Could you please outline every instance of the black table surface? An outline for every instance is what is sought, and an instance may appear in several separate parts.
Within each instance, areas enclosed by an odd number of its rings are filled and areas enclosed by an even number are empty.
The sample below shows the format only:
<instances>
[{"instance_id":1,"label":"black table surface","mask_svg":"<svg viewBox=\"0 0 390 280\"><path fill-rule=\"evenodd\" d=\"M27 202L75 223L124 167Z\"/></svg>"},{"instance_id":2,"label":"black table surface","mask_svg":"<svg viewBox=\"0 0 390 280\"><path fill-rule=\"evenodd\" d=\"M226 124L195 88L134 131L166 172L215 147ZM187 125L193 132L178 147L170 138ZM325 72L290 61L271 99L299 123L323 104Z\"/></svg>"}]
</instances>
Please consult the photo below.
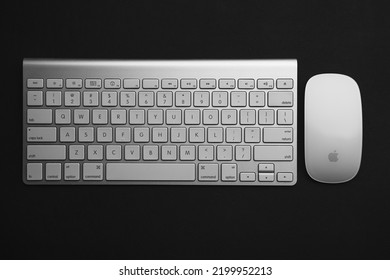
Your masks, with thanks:
<instances>
[{"instance_id":1,"label":"black table surface","mask_svg":"<svg viewBox=\"0 0 390 280\"><path fill-rule=\"evenodd\" d=\"M0 258L5 259L389 259L390 254L389 113L390 95L388 82L390 75L389 21L386 6L377 1L173 1L24 1L11 1L3 6L3 58L1 103L2 182L0 188ZM161 59L251 59L294 58L298 59L298 183L292 187L123 186L25 186L22 181L22 58ZM304 88L308 79L315 74L330 72L348 74L358 82L361 92L364 122L363 153L360 171L355 179L345 184L329 185L314 182L306 172L304 162Z\"/></svg>"}]
</instances>

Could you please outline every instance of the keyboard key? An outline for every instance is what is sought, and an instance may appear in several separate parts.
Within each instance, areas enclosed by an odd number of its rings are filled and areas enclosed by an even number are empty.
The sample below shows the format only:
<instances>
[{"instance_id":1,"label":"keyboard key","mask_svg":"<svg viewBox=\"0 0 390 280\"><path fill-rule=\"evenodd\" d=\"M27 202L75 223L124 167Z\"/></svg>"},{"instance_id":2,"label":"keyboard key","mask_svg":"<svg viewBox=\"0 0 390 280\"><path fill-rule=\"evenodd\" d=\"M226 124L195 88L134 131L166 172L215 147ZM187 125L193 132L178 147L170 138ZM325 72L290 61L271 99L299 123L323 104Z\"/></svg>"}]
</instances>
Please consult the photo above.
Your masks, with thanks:
<instances>
[{"instance_id":1,"label":"keyboard key","mask_svg":"<svg viewBox=\"0 0 390 280\"><path fill-rule=\"evenodd\" d=\"M273 125L274 123L274 110L259 110L259 124L262 125Z\"/></svg>"},{"instance_id":2,"label":"keyboard key","mask_svg":"<svg viewBox=\"0 0 390 280\"><path fill-rule=\"evenodd\" d=\"M28 109L27 112L27 123L30 124L51 124L52 122L52 110L50 109Z\"/></svg>"},{"instance_id":3,"label":"keyboard key","mask_svg":"<svg viewBox=\"0 0 390 280\"><path fill-rule=\"evenodd\" d=\"M237 124L237 110L222 110L221 113L221 123L224 125L232 125Z\"/></svg>"},{"instance_id":4,"label":"keyboard key","mask_svg":"<svg viewBox=\"0 0 390 280\"><path fill-rule=\"evenodd\" d=\"M135 78L131 79L124 79L123 84L123 88L128 89L136 89L140 88L140 80L138 79L134 79Z\"/></svg>"},{"instance_id":5,"label":"keyboard key","mask_svg":"<svg viewBox=\"0 0 390 280\"><path fill-rule=\"evenodd\" d=\"M269 91L268 94L268 106L273 107L289 107L293 106L293 92L289 91Z\"/></svg>"},{"instance_id":6,"label":"keyboard key","mask_svg":"<svg viewBox=\"0 0 390 280\"><path fill-rule=\"evenodd\" d=\"M253 79L239 79L238 82L238 88L241 89L254 89L255 87L255 80Z\"/></svg>"},{"instance_id":7,"label":"keyboard key","mask_svg":"<svg viewBox=\"0 0 390 280\"><path fill-rule=\"evenodd\" d=\"M154 105L154 92L152 91L140 91L138 94L138 98L139 104L137 104L141 107L153 107Z\"/></svg>"},{"instance_id":8,"label":"keyboard key","mask_svg":"<svg viewBox=\"0 0 390 280\"><path fill-rule=\"evenodd\" d=\"M66 79L66 88L73 89L78 89L82 88L82 83L83 85L82 81L83 83L82 79Z\"/></svg>"},{"instance_id":9,"label":"keyboard key","mask_svg":"<svg viewBox=\"0 0 390 280\"><path fill-rule=\"evenodd\" d=\"M195 181L195 164L191 163L182 163L178 164L170 163L142 163L138 164L130 163L107 163L106 170L106 180L139 181Z\"/></svg>"},{"instance_id":10,"label":"keyboard key","mask_svg":"<svg viewBox=\"0 0 390 280\"><path fill-rule=\"evenodd\" d=\"M129 110L129 123L132 124L145 124L145 111L143 110Z\"/></svg>"},{"instance_id":11,"label":"keyboard key","mask_svg":"<svg viewBox=\"0 0 390 280\"><path fill-rule=\"evenodd\" d=\"M164 161L177 160L177 146L169 146L163 145L161 151L161 159Z\"/></svg>"},{"instance_id":12,"label":"keyboard key","mask_svg":"<svg viewBox=\"0 0 390 280\"><path fill-rule=\"evenodd\" d=\"M30 160L65 160L66 156L66 146L64 145L28 145L27 148L27 159Z\"/></svg>"},{"instance_id":13,"label":"keyboard key","mask_svg":"<svg viewBox=\"0 0 390 280\"><path fill-rule=\"evenodd\" d=\"M254 182L256 179L256 174L252 172L241 172L240 175L240 181L245 182Z\"/></svg>"},{"instance_id":14,"label":"keyboard key","mask_svg":"<svg viewBox=\"0 0 390 280\"><path fill-rule=\"evenodd\" d=\"M241 145L235 147L235 157L236 161L247 161L251 160L251 146L247 145Z\"/></svg>"},{"instance_id":15,"label":"keyboard key","mask_svg":"<svg viewBox=\"0 0 390 280\"><path fill-rule=\"evenodd\" d=\"M85 155L84 154L84 146L82 145L70 145L69 148L69 159L72 160L84 160Z\"/></svg>"},{"instance_id":16,"label":"keyboard key","mask_svg":"<svg viewBox=\"0 0 390 280\"><path fill-rule=\"evenodd\" d=\"M109 160L121 160L122 156L121 153L121 149L122 149L120 145L110 145L106 146L106 159Z\"/></svg>"},{"instance_id":17,"label":"keyboard key","mask_svg":"<svg viewBox=\"0 0 390 280\"><path fill-rule=\"evenodd\" d=\"M267 145L269 146L261 145L255 145L254 148L254 160L257 161L292 161L293 159L293 147L291 146L280 146L282 145L275 146Z\"/></svg>"},{"instance_id":18,"label":"keyboard key","mask_svg":"<svg viewBox=\"0 0 390 280\"><path fill-rule=\"evenodd\" d=\"M80 92L76 91L69 91L65 92L65 106L70 107L76 107L80 106Z\"/></svg>"},{"instance_id":19,"label":"keyboard key","mask_svg":"<svg viewBox=\"0 0 390 280\"><path fill-rule=\"evenodd\" d=\"M172 127L171 130L171 142L174 143L182 143L186 142L187 136L186 138L187 132L185 131L187 131L186 127Z\"/></svg>"},{"instance_id":20,"label":"keyboard key","mask_svg":"<svg viewBox=\"0 0 390 280\"><path fill-rule=\"evenodd\" d=\"M203 145L199 145L201 146L198 146L198 159L202 161L209 161L214 160L214 146Z\"/></svg>"},{"instance_id":21,"label":"keyboard key","mask_svg":"<svg viewBox=\"0 0 390 280\"><path fill-rule=\"evenodd\" d=\"M215 89L216 87L216 79L201 79L200 82L200 88L203 89Z\"/></svg>"},{"instance_id":22,"label":"keyboard key","mask_svg":"<svg viewBox=\"0 0 390 280\"><path fill-rule=\"evenodd\" d=\"M107 110L93 110L92 115L92 123L95 124L108 124L108 114Z\"/></svg>"},{"instance_id":23,"label":"keyboard key","mask_svg":"<svg viewBox=\"0 0 390 280\"><path fill-rule=\"evenodd\" d=\"M187 109L189 110L185 110L185 116L184 118L185 124L190 125L195 125L200 124L200 110L191 110Z\"/></svg>"},{"instance_id":24,"label":"keyboard key","mask_svg":"<svg viewBox=\"0 0 390 280\"><path fill-rule=\"evenodd\" d=\"M84 163L83 166L83 180L92 181L96 181L103 180L103 164L101 163Z\"/></svg>"},{"instance_id":25,"label":"keyboard key","mask_svg":"<svg viewBox=\"0 0 390 280\"><path fill-rule=\"evenodd\" d=\"M143 88L146 89L158 89L159 87L159 80L157 79L143 79L142 84L143 82Z\"/></svg>"},{"instance_id":26,"label":"keyboard key","mask_svg":"<svg viewBox=\"0 0 390 280\"><path fill-rule=\"evenodd\" d=\"M43 104L43 92L41 91L28 91L27 94L27 105L30 106L42 106Z\"/></svg>"},{"instance_id":27,"label":"keyboard key","mask_svg":"<svg viewBox=\"0 0 390 280\"><path fill-rule=\"evenodd\" d=\"M293 173L289 172L281 172L277 173L277 181L280 182L292 182L293 180Z\"/></svg>"},{"instance_id":28,"label":"keyboard key","mask_svg":"<svg viewBox=\"0 0 390 280\"><path fill-rule=\"evenodd\" d=\"M276 87L279 89L292 89L293 87L293 79L277 79L276 83Z\"/></svg>"},{"instance_id":29,"label":"keyboard key","mask_svg":"<svg viewBox=\"0 0 390 280\"><path fill-rule=\"evenodd\" d=\"M243 110L240 110L240 121L239 121L241 125L252 125L256 124L256 111L251 109L249 110L245 109L241 109Z\"/></svg>"},{"instance_id":30,"label":"keyboard key","mask_svg":"<svg viewBox=\"0 0 390 280\"><path fill-rule=\"evenodd\" d=\"M125 148L125 160L140 160L141 156L140 155L140 146L138 145L126 145Z\"/></svg>"},{"instance_id":31,"label":"keyboard key","mask_svg":"<svg viewBox=\"0 0 390 280\"><path fill-rule=\"evenodd\" d=\"M86 79L85 82L85 88L88 89L100 89L102 87L102 83L101 79Z\"/></svg>"},{"instance_id":32,"label":"keyboard key","mask_svg":"<svg viewBox=\"0 0 390 280\"><path fill-rule=\"evenodd\" d=\"M263 91L251 91L249 94L249 106L252 107L264 107L265 105L265 92Z\"/></svg>"},{"instance_id":33,"label":"keyboard key","mask_svg":"<svg viewBox=\"0 0 390 280\"><path fill-rule=\"evenodd\" d=\"M88 160L103 160L103 146L101 145L89 145L88 148Z\"/></svg>"},{"instance_id":34,"label":"keyboard key","mask_svg":"<svg viewBox=\"0 0 390 280\"><path fill-rule=\"evenodd\" d=\"M117 105L117 92L102 92L101 95L102 101L102 106L105 107L116 107Z\"/></svg>"},{"instance_id":35,"label":"keyboard key","mask_svg":"<svg viewBox=\"0 0 390 280\"><path fill-rule=\"evenodd\" d=\"M150 141L149 132L149 128L141 127L137 127L135 128L134 129L134 142L139 143L146 143Z\"/></svg>"},{"instance_id":36,"label":"keyboard key","mask_svg":"<svg viewBox=\"0 0 390 280\"><path fill-rule=\"evenodd\" d=\"M245 107L247 104L246 100L247 96L246 92L242 91L232 91L231 94L231 106L234 107Z\"/></svg>"},{"instance_id":37,"label":"keyboard key","mask_svg":"<svg viewBox=\"0 0 390 280\"><path fill-rule=\"evenodd\" d=\"M191 92L189 91L176 91L175 96L175 105L178 107L187 107L191 106Z\"/></svg>"},{"instance_id":38,"label":"keyboard key","mask_svg":"<svg viewBox=\"0 0 390 280\"><path fill-rule=\"evenodd\" d=\"M196 89L197 87L197 80L195 79L181 79L180 84L181 82L181 88L184 89Z\"/></svg>"},{"instance_id":39,"label":"keyboard key","mask_svg":"<svg viewBox=\"0 0 390 280\"><path fill-rule=\"evenodd\" d=\"M216 91L212 92L212 97L213 99L212 106L217 107L227 107L228 105L228 93L225 91Z\"/></svg>"},{"instance_id":40,"label":"keyboard key","mask_svg":"<svg viewBox=\"0 0 390 280\"><path fill-rule=\"evenodd\" d=\"M61 91L47 91L46 94L46 106L61 106L62 104L62 95Z\"/></svg>"},{"instance_id":41,"label":"keyboard key","mask_svg":"<svg viewBox=\"0 0 390 280\"><path fill-rule=\"evenodd\" d=\"M161 87L164 89L177 89L178 87L178 80L176 79L162 79L162 83Z\"/></svg>"},{"instance_id":42,"label":"keyboard key","mask_svg":"<svg viewBox=\"0 0 390 280\"><path fill-rule=\"evenodd\" d=\"M47 163L46 166L46 180L51 181L56 181L61 180L61 163Z\"/></svg>"},{"instance_id":43,"label":"keyboard key","mask_svg":"<svg viewBox=\"0 0 390 280\"><path fill-rule=\"evenodd\" d=\"M119 79L105 79L104 82L104 88L107 89L119 89L121 86L121 80Z\"/></svg>"},{"instance_id":44,"label":"keyboard key","mask_svg":"<svg viewBox=\"0 0 390 280\"><path fill-rule=\"evenodd\" d=\"M120 96L120 106L125 107L134 107L136 104L136 92L134 91L122 91Z\"/></svg>"},{"instance_id":45,"label":"keyboard key","mask_svg":"<svg viewBox=\"0 0 390 280\"><path fill-rule=\"evenodd\" d=\"M203 110L203 124L208 125L215 125L219 123L219 111L217 110Z\"/></svg>"},{"instance_id":46,"label":"keyboard key","mask_svg":"<svg viewBox=\"0 0 390 280\"><path fill-rule=\"evenodd\" d=\"M217 147L217 160L220 161L229 161L233 160L233 151L232 146L220 145L218 146Z\"/></svg>"},{"instance_id":47,"label":"keyboard key","mask_svg":"<svg viewBox=\"0 0 390 280\"><path fill-rule=\"evenodd\" d=\"M65 163L64 166L64 179L68 181L76 181L80 180L80 164L78 163Z\"/></svg>"},{"instance_id":48,"label":"keyboard key","mask_svg":"<svg viewBox=\"0 0 390 280\"><path fill-rule=\"evenodd\" d=\"M219 88L222 89L234 89L235 87L235 80L233 79L219 79Z\"/></svg>"},{"instance_id":49,"label":"keyboard key","mask_svg":"<svg viewBox=\"0 0 390 280\"><path fill-rule=\"evenodd\" d=\"M274 172L274 164L270 163L259 163L258 167L258 171L261 173L268 172Z\"/></svg>"},{"instance_id":50,"label":"keyboard key","mask_svg":"<svg viewBox=\"0 0 390 280\"><path fill-rule=\"evenodd\" d=\"M43 79L27 79L27 88L43 88Z\"/></svg>"},{"instance_id":51,"label":"keyboard key","mask_svg":"<svg viewBox=\"0 0 390 280\"><path fill-rule=\"evenodd\" d=\"M293 111L291 110L278 110L277 113L277 123L280 125L292 125L293 123Z\"/></svg>"},{"instance_id":52,"label":"keyboard key","mask_svg":"<svg viewBox=\"0 0 390 280\"><path fill-rule=\"evenodd\" d=\"M75 134L75 127L60 127L60 142L75 142L76 138Z\"/></svg>"},{"instance_id":53,"label":"keyboard key","mask_svg":"<svg viewBox=\"0 0 390 280\"><path fill-rule=\"evenodd\" d=\"M55 123L58 124L70 124L71 122L71 111L68 109L59 109L55 110Z\"/></svg>"},{"instance_id":54,"label":"keyboard key","mask_svg":"<svg viewBox=\"0 0 390 280\"><path fill-rule=\"evenodd\" d=\"M247 143L259 143L261 138L261 134L260 129L259 127L247 127L245 128L244 129L244 141Z\"/></svg>"},{"instance_id":55,"label":"keyboard key","mask_svg":"<svg viewBox=\"0 0 390 280\"><path fill-rule=\"evenodd\" d=\"M209 107L210 103L210 93L206 91L195 91L194 94L194 106L197 107Z\"/></svg>"},{"instance_id":56,"label":"keyboard key","mask_svg":"<svg viewBox=\"0 0 390 280\"><path fill-rule=\"evenodd\" d=\"M95 107L99 105L99 99L97 90L96 92L85 91L83 94L83 105L86 107Z\"/></svg>"},{"instance_id":57,"label":"keyboard key","mask_svg":"<svg viewBox=\"0 0 390 280\"><path fill-rule=\"evenodd\" d=\"M222 181L237 181L237 164L222 164L221 169L221 177Z\"/></svg>"},{"instance_id":58,"label":"keyboard key","mask_svg":"<svg viewBox=\"0 0 390 280\"><path fill-rule=\"evenodd\" d=\"M273 182L274 180L274 173L259 173L259 181L262 182Z\"/></svg>"},{"instance_id":59,"label":"keyboard key","mask_svg":"<svg viewBox=\"0 0 390 280\"><path fill-rule=\"evenodd\" d=\"M56 142L56 127L28 127L27 130L27 141L30 142Z\"/></svg>"},{"instance_id":60,"label":"keyboard key","mask_svg":"<svg viewBox=\"0 0 390 280\"><path fill-rule=\"evenodd\" d=\"M148 161L154 160L158 160L158 146L156 145L144 145L143 148L143 160Z\"/></svg>"},{"instance_id":61,"label":"keyboard key","mask_svg":"<svg viewBox=\"0 0 390 280\"><path fill-rule=\"evenodd\" d=\"M47 79L46 83L46 87L49 89L59 89L63 88L63 79Z\"/></svg>"},{"instance_id":62,"label":"keyboard key","mask_svg":"<svg viewBox=\"0 0 390 280\"><path fill-rule=\"evenodd\" d=\"M196 157L195 152L195 146L186 146L182 145L181 147L180 145L180 160L187 161L191 161L195 160Z\"/></svg>"},{"instance_id":63,"label":"keyboard key","mask_svg":"<svg viewBox=\"0 0 390 280\"><path fill-rule=\"evenodd\" d=\"M182 123L182 110L167 110L166 113L166 124L169 125L178 125Z\"/></svg>"},{"instance_id":64,"label":"keyboard key","mask_svg":"<svg viewBox=\"0 0 390 280\"><path fill-rule=\"evenodd\" d=\"M157 106L162 107L172 107L173 105L173 93L170 91L161 91L157 92Z\"/></svg>"},{"instance_id":65,"label":"keyboard key","mask_svg":"<svg viewBox=\"0 0 390 280\"><path fill-rule=\"evenodd\" d=\"M219 179L219 164L198 164L198 180L201 181L218 181Z\"/></svg>"},{"instance_id":66,"label":"keyboard key","mask_svg":"<svg viewBox=\"0 0 390 280\"><path fill-rule=\"evenodd\" d=\"M274 127L270 128L264 128L263 131L263 142L266 143L292 143L293 141L293 129L291 128L278 128Z\"/></svg>"},{"instance_id":67,"label":"keyboard key","mask_svg":"<svg viewBox=\"0 0 390 280\"><path fill-rule=\"evenodd\" d=\"M40 163L28 163L27 166L27 180L30 181L37 181L42 180L42 164Z\"/></svg>"},{"instance_id":68,"label":"keyboard key","mask_svg":"<svg viewBox=\"0 0 390 280\"><path fill-rule=\"evenodd\" d=\"M111 110L111 124L126 124L127 122L127 111L125 110Z\"/></svg>"},{"instance_id":69,"label":"keyboard key","mask_svg":"<svg viewBox=\"0 0 390 280\"><path fill-rule=\"evenodd\" d=\"M88 110L81 109L77 109L73 111L74 113L73 120L74 124L89 124L89 115L90 111Z\"/></svg>"},{"instance_id":70,"label":"keyboard key","mask_svg":"<svg viewBox=\"0 0 390 280\"><path fill-rule=\"evenodd\" d=\"M257 88L260 89L273 89L274 87L274 80L272 79L258 79L257 82Z\"/></svg>"}]
</instances>

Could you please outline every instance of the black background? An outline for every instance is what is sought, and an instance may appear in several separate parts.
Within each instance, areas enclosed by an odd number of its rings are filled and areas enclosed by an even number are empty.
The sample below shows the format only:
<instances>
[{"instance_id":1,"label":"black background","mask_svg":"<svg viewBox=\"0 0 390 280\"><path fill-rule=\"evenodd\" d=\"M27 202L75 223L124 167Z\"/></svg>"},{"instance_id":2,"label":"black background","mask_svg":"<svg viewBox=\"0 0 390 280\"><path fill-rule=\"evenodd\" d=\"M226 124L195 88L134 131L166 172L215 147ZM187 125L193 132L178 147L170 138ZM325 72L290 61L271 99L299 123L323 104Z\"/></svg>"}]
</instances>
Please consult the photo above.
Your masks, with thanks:
<instances>
[{"instance_id":1,"label":"black background","mask_svg":"<svg viewBox=\"0 0 390 280\"><path fill-rule=\"evenodd\" d=\"M389 121L389 23L386 6L377 1L283 1L174 1L84 1L32 1L26 2L12 1L2 7L3 41L2 90L1 94L2 181L0 189L1 246L0 257L4 259L389 259L390 247ZM236 59L298 58L299 85L298 183L293 187L258 187L143 186L137 187L113 186L25 186L22 181L22 58L101 58L134 59ZM305 170L303 148L303 107L305 82L314 74L332 72L347 74L358 82L362 96L364 124L363 157L360 172L354 180L341 185L328 185L317 183L310 179Z\"/></svg>"}]
</instances>

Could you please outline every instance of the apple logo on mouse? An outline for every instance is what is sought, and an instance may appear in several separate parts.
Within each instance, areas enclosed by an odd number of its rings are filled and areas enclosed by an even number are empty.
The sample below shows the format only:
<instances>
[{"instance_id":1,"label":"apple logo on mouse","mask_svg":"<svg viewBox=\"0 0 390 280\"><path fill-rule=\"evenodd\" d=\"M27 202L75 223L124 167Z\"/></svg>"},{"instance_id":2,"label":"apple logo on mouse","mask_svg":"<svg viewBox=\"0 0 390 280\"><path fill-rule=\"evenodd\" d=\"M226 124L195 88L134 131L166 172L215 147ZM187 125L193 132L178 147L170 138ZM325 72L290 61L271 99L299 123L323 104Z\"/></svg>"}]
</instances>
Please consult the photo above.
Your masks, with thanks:
<instances>
[{"instance_id":1,"label":"apple logo on mouse","mask_svg":"<svg viewBox=\"0 0 390 280\"><path fill-rule=\"evenodd\" d=\"M338 160L338 153L336 151L335 149L335 151L328 154L328 158L330 162L337 162Z\"/></svg>"}]
</instances>

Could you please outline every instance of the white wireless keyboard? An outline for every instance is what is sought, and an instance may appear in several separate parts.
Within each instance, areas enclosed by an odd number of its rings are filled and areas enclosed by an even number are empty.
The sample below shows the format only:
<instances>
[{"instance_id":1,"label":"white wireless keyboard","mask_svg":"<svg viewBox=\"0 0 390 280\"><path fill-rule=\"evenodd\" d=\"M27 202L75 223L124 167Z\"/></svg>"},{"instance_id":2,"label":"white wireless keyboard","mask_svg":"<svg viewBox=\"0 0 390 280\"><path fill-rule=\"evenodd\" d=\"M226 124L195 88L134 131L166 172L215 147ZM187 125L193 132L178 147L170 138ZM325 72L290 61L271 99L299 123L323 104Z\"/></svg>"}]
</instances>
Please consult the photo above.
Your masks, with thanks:
<instances>
[{"instance_id":1,"label":"white wireless keyboard","mask_svg":"<svg viewBox=\"0 0 390 280\"><path fill-rule=\"evenodd\" d=\"M136 185L143 184L216 185L279 185L284 186L295 185L297 178L297 60L147 61L75 60L58 60L24 59L23 67L23 179L26 184L111 184Z\"/></svg>"}]
</instances>

